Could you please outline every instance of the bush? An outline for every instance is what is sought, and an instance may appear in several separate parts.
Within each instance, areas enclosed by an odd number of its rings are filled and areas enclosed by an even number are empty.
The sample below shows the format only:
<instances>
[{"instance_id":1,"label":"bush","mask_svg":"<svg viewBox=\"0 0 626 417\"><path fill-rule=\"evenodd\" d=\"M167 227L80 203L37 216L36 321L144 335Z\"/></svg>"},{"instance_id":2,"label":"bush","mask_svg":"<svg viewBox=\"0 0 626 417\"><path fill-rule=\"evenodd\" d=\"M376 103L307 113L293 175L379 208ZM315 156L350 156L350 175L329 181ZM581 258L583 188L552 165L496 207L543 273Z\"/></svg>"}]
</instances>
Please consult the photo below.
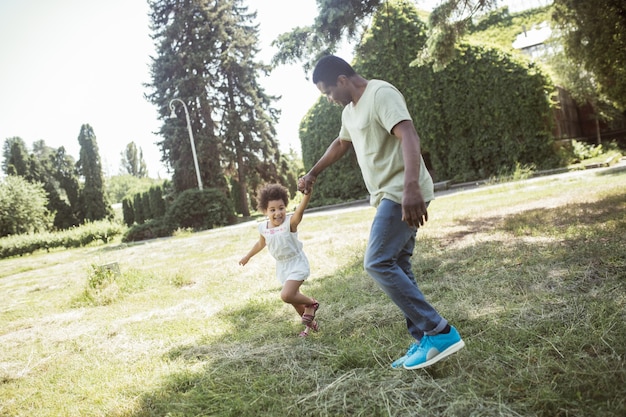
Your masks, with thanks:
<instances>
[{"instance_id":1,"label":"bush","mask_svg":"<svg viewBox=\"0 0 626 417\"><path fill-rule=\"evenodd\" d=\"M181 193L171 205L166 212L166 223L172 227L172 230L180 228L191 228L195 230L200 230L211 229L217 226L229 225L234 217L234 210L232 202L222 191L215 189L198 190L196 189L190 189Z\"/></svg>"},{"instance_id":2,"label":"bush","mask_svg":"<svg viewBox=\"0 0 626 417\"><path fill-rule=\"evenodd\" d=\"M183 192L177 197L167 209L165 216L147 221L142 224L137 224L130 228L122 238L122 242L136 241L171 236L175 230L182 229L203 230L234 223L235 218L233 204L229 197L219 190L215 189L207 189L203 190L191 189Z\"/></svg>"},{"instance_id":3,"label":"bush","mask_svg":"<svg viewBox=\"0 0 626 417\"><path fill-rule=\"evenodd\" d=\"M582 160L594 158L603 154L604 152L602 145L587 144L583 142L572 140L573 156L575 160L582 161Z\"/></svg>"},{"instance_id":4,"label":"bush","mask_svg":"<svg viewBox=\"0 0 626 417\"><path fill-rule=\"evenodd\" d=\"M126 227L118 223L105 220L87 223L81 226L58 232L45 232L33 234L14 235L6 237L0 239L0 258L5 258L13 256L20 256L32 253L38 250L48 250L56 248L72 248L84 246L97 242L108 243L116 236L121 234Z\"/></svg>"},{"instance_id":5,"label":"bush","mask_svg":"<svg viewBox=\"0 0 626 417\"><path fill-rule=\"evenodd\" d=\"M122 238L122 242L127 242L138 241L171 236L174 228L168 225L164 217L153 219L141 224L136 224L128 230Z\"/></svg>"},{"instance_id":6,"label":"bush","mask_svg":"<svg viewBox=\"0 0 626 417\"><path fill-rule=\"evenodd\" d=\"M22 177L13 175L9 175L0 182L0 236L16 235L30 233L42 232L51 228L53 217L49 212L46 207L48 199L42 183L31 183Z\"/></svg>"}]
</instances>

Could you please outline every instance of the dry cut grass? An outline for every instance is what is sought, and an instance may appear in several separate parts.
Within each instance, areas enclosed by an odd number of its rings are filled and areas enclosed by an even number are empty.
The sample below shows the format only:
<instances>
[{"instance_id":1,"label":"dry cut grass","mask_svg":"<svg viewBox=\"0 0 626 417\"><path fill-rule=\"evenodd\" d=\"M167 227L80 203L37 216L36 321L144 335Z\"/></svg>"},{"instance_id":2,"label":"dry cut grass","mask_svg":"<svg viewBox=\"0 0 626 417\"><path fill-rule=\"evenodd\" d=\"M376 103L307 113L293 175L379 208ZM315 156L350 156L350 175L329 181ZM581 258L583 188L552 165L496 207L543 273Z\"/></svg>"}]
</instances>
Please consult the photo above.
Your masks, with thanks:
<instances>
[{"instance_id":1,"label":"dry cut grass","mask_svg":"<svg viewBox=\"0 0 626 417\"><path fill-rule=\"evenodd\" d=\"M466 349L423 371L394 371L388 366L410 343L401 315L362 269L362 257L374 209L361 207L332 212L307 213L299 231L312 265L312 276L302 290L320 300L319 320L323 330L305 340L295 337L301 328L292 309L280 302L272 258L264 251L243 268L236 263L255 241L254 223L129 246L116 244L0 260L0 416L493 416L626 416L626 400L622 392L626 381L626 171L612 169L492 186L438 197L430 207L430 221L419 233L413 264L422 290L443 315L456 325L466 342ZM117 261L121 275L99 276L97 266Z\"/></svg>"}]
</instances>

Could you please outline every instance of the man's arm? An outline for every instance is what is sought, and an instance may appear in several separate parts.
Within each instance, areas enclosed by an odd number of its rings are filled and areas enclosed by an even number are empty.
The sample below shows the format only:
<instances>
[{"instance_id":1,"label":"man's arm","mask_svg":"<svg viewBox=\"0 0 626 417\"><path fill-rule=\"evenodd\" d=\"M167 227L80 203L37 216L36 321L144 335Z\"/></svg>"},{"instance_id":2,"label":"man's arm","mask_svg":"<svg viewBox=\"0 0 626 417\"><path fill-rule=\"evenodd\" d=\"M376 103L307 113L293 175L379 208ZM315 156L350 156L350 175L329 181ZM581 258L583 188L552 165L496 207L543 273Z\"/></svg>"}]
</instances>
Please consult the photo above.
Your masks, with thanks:
<instances>
[{"instance_id":1,"label":"man's arm","mask_svg":"<svg viewBox=\"0 0 626 417\"><path fill-rule=\"evenodd\" d=\"M413 124L410 120L404 120L396 125L392 130L393 135L400 139L403 153L404 165L404 184L402 208L403 218L408 224L415 227L422 226L428 219L427 209L421 191L419 177L421 162L421 151L420 140Z\"/></svg>"},{"instance_id":2,"label":"man's arm","mask_svg":"<svg viewBox=\"0 0 626 417\"><path fill-rule=\"evenodd\" d=\"M303 183L303 187L298 189L305 194L308 194L311 190L312 186L315 182L318 175L329 166L339 160L352 146L352 142L341 140L340 138L336 138L329 146L324 154L305 176L302 177Z\"/></svg>"}]
</instances>

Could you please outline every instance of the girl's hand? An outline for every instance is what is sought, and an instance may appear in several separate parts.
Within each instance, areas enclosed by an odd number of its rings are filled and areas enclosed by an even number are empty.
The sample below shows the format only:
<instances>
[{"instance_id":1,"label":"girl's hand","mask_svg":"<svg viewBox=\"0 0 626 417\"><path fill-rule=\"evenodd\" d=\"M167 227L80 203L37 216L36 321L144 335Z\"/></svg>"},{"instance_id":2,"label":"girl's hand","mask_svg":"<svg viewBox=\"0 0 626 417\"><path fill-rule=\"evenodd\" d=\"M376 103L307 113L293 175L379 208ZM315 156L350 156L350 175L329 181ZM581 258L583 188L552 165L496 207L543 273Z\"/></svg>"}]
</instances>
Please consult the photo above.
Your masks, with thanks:
<instances>
[{"instance_id":1,"label":"girl's hand","mask_svg":"<svg viewBox=\"0 0 626 417\"><path fill-rule=\"evenodd\" d=\"M249 258L247 257L242 258L239 262L239 265L243 265L242 266L246 265L249 260Z\"/></svg>"}]
</instances>

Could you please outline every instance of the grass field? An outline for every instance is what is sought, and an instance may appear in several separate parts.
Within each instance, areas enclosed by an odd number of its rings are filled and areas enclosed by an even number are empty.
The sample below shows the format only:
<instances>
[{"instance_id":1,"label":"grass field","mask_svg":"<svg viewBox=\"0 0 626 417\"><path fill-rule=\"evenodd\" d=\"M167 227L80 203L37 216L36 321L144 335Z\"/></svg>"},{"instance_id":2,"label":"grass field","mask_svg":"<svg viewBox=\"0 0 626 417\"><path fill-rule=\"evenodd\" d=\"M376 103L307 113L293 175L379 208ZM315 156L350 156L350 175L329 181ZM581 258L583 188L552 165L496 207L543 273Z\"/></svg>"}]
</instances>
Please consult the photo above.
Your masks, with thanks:
<instances>
[{"instance_id":1,"label":"grass field","mask_svg":"<svg viewBox=\"0 0 626 417\"><path fill-rule=\"evenodd\" d=\"M44 417L49 416L497 416L626 416L626 169L615 168L521 181L441 195L429 206L430 222L419 232L413 264L421 289L438 310L458 328L467 345L462 351L423 371L392 370L389 366L411 343L399 311L362 270L363 253L374 209L364 207L306 214L299 229L313 272L302 291L320 300L320 332L303 339L297 337L301 327L292 308L280 302L272 257L265 250L243 267L237 263L258 237L254 223L129 245L118 243L0 260L0 416ZM120 275L98 268L111 262L119 265Z\"/></svg>"}]
</instances>

